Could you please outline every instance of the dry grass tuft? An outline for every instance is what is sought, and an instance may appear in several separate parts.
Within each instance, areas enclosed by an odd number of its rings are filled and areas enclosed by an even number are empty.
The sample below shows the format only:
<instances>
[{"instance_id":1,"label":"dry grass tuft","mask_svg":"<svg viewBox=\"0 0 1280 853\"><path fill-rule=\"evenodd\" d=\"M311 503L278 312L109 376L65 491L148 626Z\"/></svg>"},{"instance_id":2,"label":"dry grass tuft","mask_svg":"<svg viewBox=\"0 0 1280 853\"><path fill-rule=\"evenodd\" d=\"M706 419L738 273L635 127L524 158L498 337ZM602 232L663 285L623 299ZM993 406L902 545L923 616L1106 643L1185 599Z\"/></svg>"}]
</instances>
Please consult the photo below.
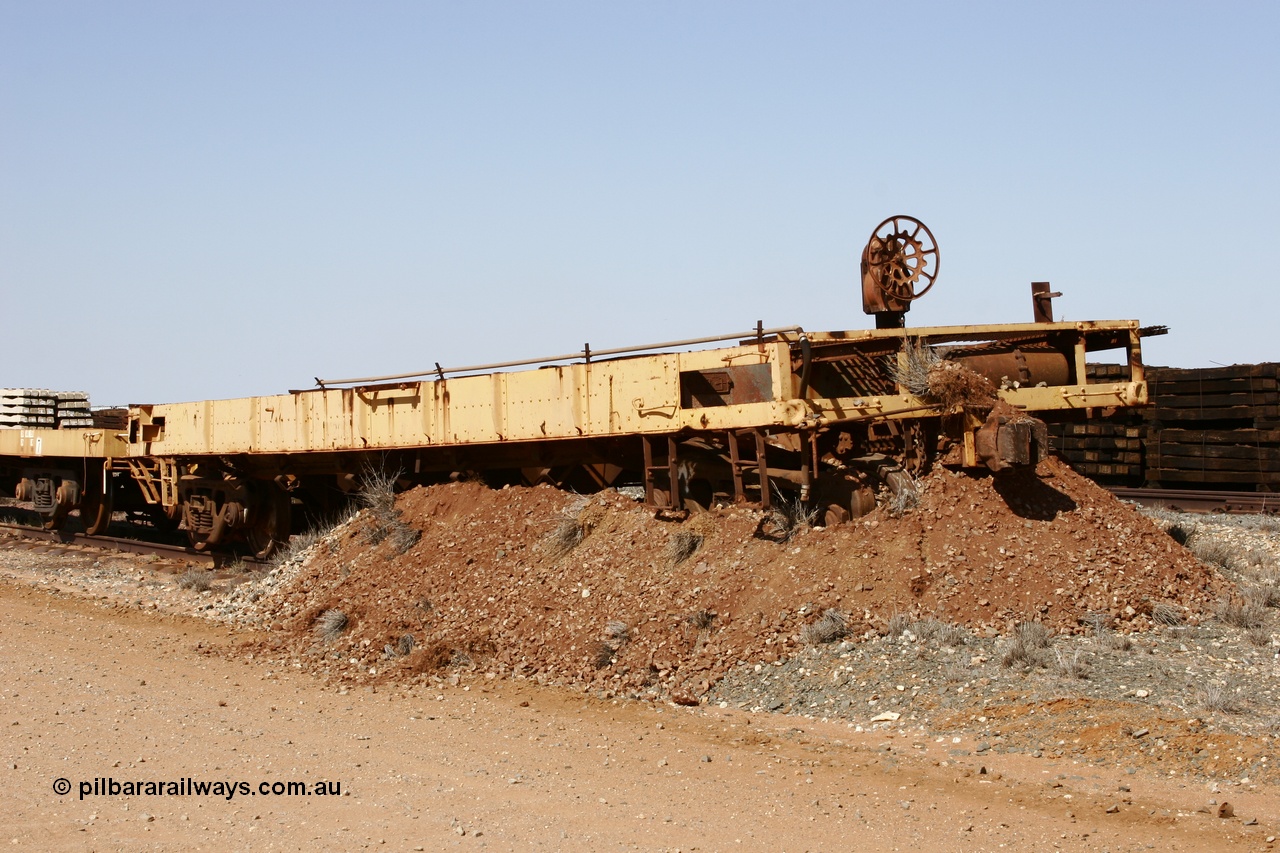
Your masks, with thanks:
<instances>
[{"instance_id":1,"label":"dry grass tuft","mask_svg":"<svg viewBox=\"0 0 1280 853\"><path fill-rule=\"evenodd\" d=\"M566 555L577 547L585 540L587 533L585 526L576 519L563 519L548 539L548 551L553 559L558 559Z\"/></svg>"},{"instance_id":2,"label":"dry grass tuft","mask_svg":"<svg viewBox=\"0 0 1280 853\"><path fill-rule=\"evenodd\" d=\"M1036 621L1019 623L1015 629L1015 637L1032 649L1046 649L1052 644L1052 638L1049 631L1042 622Z\"/></svg>"},{"instance_id":3,"label":"dry grass tuft","mask_svg":"<svg viewBox=\"0 0 1280 853\"><path fill-rule=\"evenodd\" d=\"M191 590L197 592L204 592L212 589L213 577L212 573L202 569L190 568L178 577L176 583L179 588Z\"/></svg>"},{"instance_id":4,"label":"dry grass tuft","mask_svg":"<svg viewBox=\"0 0 1280 853\"><path fill-rule=\"evenodd\" d=\"M398 554L404 554L420 540L421 532L404 522L395 506L395 488L401 472L389 473L384 470L369 467L362 473L358 494L358 502L369 511L370 522L363 532L363 539L373 546L387 540Z\"/></svg>"},{"instance_id":5,"label":"dry grass tuft","mask_svg":"<svg viewBox=\"0 0 1280 853\"><path fill-rule=\"evenodd\" d=\"M1237 565L1237 550L1228 543L1202 535L1194 534L1185 544L1197 559L1204 563L1228 571L1235 569Z\"/></svg>"},{"instance_id":6,"label":"dry grass tuft","mask_svg":"<svg viewBox=\"0 0 1280 853\"><path fill-rule=\"evenodd\" d=\"M1241 594L1244 599L1260 608L1274 608L1280 606L1280 588L1275 583L1273 578L1262 583L1247 585L1241 590Z\"/></svg>"},{"instance_id":7,"label":"dry grass tuft","mask_svg":"<svg viewBox=\"0 0 1280 853\"><path fill-rule=\"evenodd\" d=\"M605 628L606 639L610 642L620 646L630 640L631 630L627 623L620 620L613 620L608 622Z\"/></svg>"},{"instance_id":8,"label":"dry grass tuft","mask_svg":"<svg viewBox=\"0 0 1280 853\"><path fill-rule=\"evenodd\" d=\"M1212 712L1230 714L1236 714L1242 712L1243 708L1231 686L1208 685L1195 692L1192 704L1202 712Z\"/></svg>"},{"instance_id":9,"label":"dry grass tuft","mask_svg":"<svg viewBox=\"0 0 1280 853\"><path fill-rule=\"evenodd\" d=\"M1040 621L1018 623L1012 637L1006 642L1001 650L1000 662L1003 667L1026 670L1049 665L1047 651L1052 641L1049 631Z\"/></svg>"},{"instance_id":10,"label":"dry grass tuft","mask_svg":"<svg viewBox=\"0 0 1280 853\"><path fill-rule=\"evenodd\" d=\"M1234 596L1219 602L1215 610L1216 617L1223 623L1237 628L1252 629L1261 627L1266 614L1265 607L1256 601L1244 596Z\"/></svg>"},{"instance_id":11,"label":"dry grass tuft","mask_svg":"<svg viewBox=\"0 0 1280 853\"><path fill-rule=\"evenodd\" d=\"M797 497L789 497L778 491L775 484L775 495L772 506L764 515L757 527L756 537L783 544L789 541L797 534L812 527L816 522L820 513L816 505L809 507Z\"/></svg>"},{"instance_id":12,"label":"dry grass tuft","mask_svg":"<svg viewBox=\"0 0 1280 853\"><path fill-rule=\"evenodd\" d=\"M678 530L669 538L666 549L666 554L672 566L678 565L693 555L701 546L704 540L702 535L686 530Z\"/></svg>"},{"instance_id":13,"label":"dry grass tuft","mask_svg":"<svg viewBox=\"0 0 1280 853\"><path fill-rule=\"evenodd\" d=\"M1151 614L1152 621L1156 624L1171 627L1181 626L1186 622L1182 608L1172 604L1162 602L1154 605Z\"/></svg>"},{"instance_id":14,"label":"dry grass tuft","mask_svg":"<svg viewBox=\"0 0 1280 853\"><path fill-rule=\"evenodd\" d=\"M336 609L329 609L322 612L315 620L314 627L317 634L322 641L327 643L332 642L341 636L345 631L350 623L348 617L343 611Z\"/></svg>"},{"instance_id":15,"label":"dry grass tuft","mask_svg":"<svg viewBox=\"0 0 1280 853\"><path fill-rule=\"evenodd\" d=\"M1257 647L1266 647L1271 645L1272 638L1270 631L1262 627L1248 629L1245 634L1246 639L1253 645Z\"/></svg>"},{"instance_id":16,"label":"dry grass tuft","mask_svg":"<svg viewBox=\"0 0 1280 853\"><path fill-rule=\"evenodd\" d=\"M818 645L832 642L847 635L848 631L848 619L844 613L833 608L825 610L821 617L811 624L804 626L801 632L801 638L807 645Z\"/></svg>"},{"instance_id":17,"label":"dry grass tuft","mask_svg":"<svg viewBox=\"0 0 1280 853\"><path fill-rule=\"evenodd\" d=\"M1086 679L1089 675L1089 665L1083 654L1082 650L1077 649L1069 653L1059 649L1055 649L1055 659L1053 663L1053 669L1056 674L1070 679Z\"/></svg>"},{"instance_id":18,"label":"dry grass tuft","mask_svg":"<svg viewBox=\"0 0 1280 853\"><path fill-rule=\"evenodd\" d=\"M912 627L913 621L909 615L899 612L892 615L889 620L884 631L884 635L890 638L897 638Z\"/></svg>"},{"instance_id":19,"label":"dry grass tuft","mask_svg":"<svg viewBox=\"0 0 1280 853\"><path fill-rule=\"evenodd\" d=\"M710 629L714 623L717 614L703 609L686 616L684 621L699 631L705 631Z\"/></svg>"},{"instance_id":20,"label":"dry grass tuft","mask_svg":"<svg viewBox=\"0 0 1280 853\"><path fill-rule=\"evenodd\" d=\"M936 403L948 410L960 407L989 408L997 401L997 390L989 380L957 362L946 360L946 349L931 347L919 339L905 341L901 357L891 356L888 360L889 372L894 380L905 389L916 396Z\"/></svg>"},{"instance_id":21,"label":"dry grass tuft","mask_svg":"<svg viewBox=\"0 0 1280 853\"><path fill-rule=\"evenodd\" d=\"M961 626L944 622L934 618L927 618L918 621L910 628L922 643L932 641L943 647L957 648L965 644L970 638L970 634Z\"/></svg>"}]
</instances>

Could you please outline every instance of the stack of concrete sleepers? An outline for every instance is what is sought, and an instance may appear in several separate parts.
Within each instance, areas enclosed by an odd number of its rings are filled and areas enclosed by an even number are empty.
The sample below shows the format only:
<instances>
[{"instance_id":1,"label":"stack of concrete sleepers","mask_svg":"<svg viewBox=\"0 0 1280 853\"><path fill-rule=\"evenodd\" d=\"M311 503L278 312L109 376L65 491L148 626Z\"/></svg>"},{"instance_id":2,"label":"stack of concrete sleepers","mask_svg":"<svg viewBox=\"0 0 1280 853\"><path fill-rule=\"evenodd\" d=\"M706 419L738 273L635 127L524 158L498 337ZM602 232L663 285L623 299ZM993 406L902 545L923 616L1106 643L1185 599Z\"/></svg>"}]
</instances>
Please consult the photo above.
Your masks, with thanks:
<instances>
[{"instance_id":1,"label":"stack of concrete sleepers","mask_svg":"<svg viewBox=\"0 0 1280 853\"><path fill-rule=\"evenodd\" d=\"M57 392L46 389L20 388L0 388L0 428L72 428L89 427L93 425L88 394L84 392Z\"/></svg>"},{"instance_id":2,"label":"stack of concrete sleepers","mask_svg":"<svg viewBox=\"0 0 1280 853\"><path fill-rule=\"evenodd\" d=\"M55 416L58 428L87 428L95 426L90 408L89 395L85 392L56 392L56 409Z\"/></svg>"},{"instance_id":3,"label":"stack of concrete sleepers","mask_svg":"<svg viewBox=\"0 0 1280 853\"><path fill-rule=\"evenodd\" d=\"M54 428L56 421L56 398L55 393L47 389L17 388L0 388L0 428Z\"/></svg>"}]
</instances>

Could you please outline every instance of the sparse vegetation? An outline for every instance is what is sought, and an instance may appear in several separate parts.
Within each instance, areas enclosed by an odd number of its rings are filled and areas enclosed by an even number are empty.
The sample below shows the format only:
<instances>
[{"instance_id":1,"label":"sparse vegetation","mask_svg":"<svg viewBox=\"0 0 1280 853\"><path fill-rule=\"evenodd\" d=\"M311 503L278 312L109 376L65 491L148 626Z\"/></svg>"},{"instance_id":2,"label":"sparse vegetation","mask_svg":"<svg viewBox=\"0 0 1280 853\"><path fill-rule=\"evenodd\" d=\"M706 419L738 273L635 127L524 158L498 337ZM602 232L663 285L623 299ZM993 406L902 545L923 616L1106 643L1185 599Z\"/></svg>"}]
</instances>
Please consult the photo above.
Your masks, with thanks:
<instances>
[{"instance_id":1,"label":"sparse vegetation","mask_svg":"<svg viewBox=\"0 0 1280 853\"><path fill-rule=\"evenodd\" d=\"M559 559L573 550L585 540L587 533L585 526L576 519L563 519L548 539L550 553L553 559Z\"/></svg>"},{"instance_id":2,"label":"sparse vegetation","mask_svg":"<svg viewBox=\"0 0 1280 853\"><path fill-rule=\"evenodd\" d=\"M781 543L789 541L797 534L812 527L816 522L820 514L817 505L808 506L796 496L790 497L778 491L775 484L775 495L771 508L767 511L757 527L756 536L760 538Z\"/></svg>"},{"instance_id":3,"label":"sparse vegetation","mask_svg":"<svg viewBox=\"0 0 1280 853\"><path fill-rule=\"evenodd\" d=\"M1153 606L1151 614L1152 621L1158 625L1173 627L1181 626L1186 622L1182 609L1169 603L1161 602Z\"/></svg>"},{"instance_id":4,"label":"sparse vegetation","mask_svg":"<svg viewBox=\"0 0 1280 853\"><path fill-rule=\"evenodd\" d=\"M707 610L699 610L687 616L684 621L699 631L705 631L711 628L715 620L716 614Z\"/></svg>"},{"instance_id":5,"label":"sparse vegetation","mask_svg":"<svg viewBox=\"0 0 1280 853\"><path fill-rule=\"evenodd\" d=\"M901 359L897 355L888 357L889 371L893 379L906 390L920 398L936 402L948 410L959 406L990 407L997 398L996 388L990 380L959 363L946 358L947 348L929 346L919 338L905 341Z\"/></svg>"},{"instance_id":6,"label":"sparse vegetation","mask_svg":"<svg viewBox=\"0 0 1280 853\"><path fill-rule=\"evenodd\" d=\"M384 656L388 658L392 658L408 656L413 650L415 646L415 640L412 634L404 634L393 644L389 643L384 646Z\"/></svg>"},{"instance_id":7,"label":"sparse vegetation","mask_svg":"<svg viewBox=\"0 0 1280 853\"><path fill-rule=\"evenodd\" d=\"M620 620L613 620L607 623L605 630L606 638L611 642L619 646L626 643L630 638L630 627L624 622Z\"/></svg>"},{"instance_id":8,"label":"sparse vegetation","mask_svg":"<svg viewBox=\"0 0 1280 853\"><path fill-rule=\"evenodd\" d=\"M194 591L198 593L208 591L212 588L213 580L213 573L202 569L192 568L178 576L176 583L179 588Z\"/></svg>"},{"instance_id":9,"label":"sparse vegetation","mask_svg":"<svg viewBox=\"0 0 1280 853\"><path fill-rule=\"evenodd\" d=\"M1194 692L1192 705L1203 712L1234 714L1240 713L1243 709L1234 691L1230 685L1214 685L1210 684Z\"/></svg>"},{"instance_id":10,"label":"sparse vegetation","mask_svg":"<svg viewBox=\"0 0 1280 853\"><path fill-rule=\"evenodd\" d=\"M921 642L936 642L940 647L957 648L965 644L970 637L970 633L961 626L941 621L934 618L927 618L918 621L911 626L911 630Z\"/></svg>"},{"instance_id":11,"label":"sparse vegetation","mask_svg":"<svg viewBox=\"0 0 1280 853\"><path fill-rule=\"evenodd\" d=\"M702 535L686 530L678 530L668 540L666 551L667 556L673 566L678 565L693 555L701 546L703 542Z\"/></svg>"},{"instance_id":12,"label":"sparse vegetation","mask_svg":"<svg viewBox=\"0 0 1280 853\"><path fill-rule=\"evenodd\" d=\"M1229 571L1236 567L1236 553L1234 548L1229 544L1214 538L1196 533L1189 538L1185 544L1188 548L1198 559L1207 564Z\"/></svg>"},{"instance_id":13,"label":"sparse vegetation","mask_svg":"<svg viewBox=\"0 0 1280 853\"><path fill-rule=\"evenodd\" d=\"M364 540L373 546L387 540L398 554L404 554L418 542L422 532L404 522L395 506L395 488L401 472L389 473L384 470L369 467L362 473L358 495L359 503L369 511L370 522L363 532Z\"/></svg>"},{"instance_id":14,"label":"sparse vegetation","mask_svg":"<svg viewBox=\"0 0 1280 853\"><path fill-rule=\"evenodd\" d=\"M832 642L847 635L848 631L848 617L838 609L831 608L824 611L821 617L814 622L804 626L801 632L801 638L807 645L818 645Z\"/></svg>"},{"instance_id":15,"label":"sparse vegetation","mask_svg":"<svg viewBox=\"0 0 1280 853\"><path fill-rule=\"evenodd\" d=\"M1234 627L1246 629L1260 628L1266 615L1265 606L1246 596L1233 596L1220 602L1215 609L1215 616L1223 623Z\"/></svg>"},{"instance_id":16,"label":"sparse vegetation","mask_svg":"<svg viewBox=\"0 0 1280 853\"><path fill-rule=\"evenodd\" d=\"M1013 636L1006 642L1001 650L1000 662L1003 667L1027 670L1048 665L1047 651L1052 641L1049 631L1040 621L1022 622L1016 626Z\"/></svg>"},{"instance_id":17,"label":"sparse vegetation","mask_svg":"<svg viewBox=\"0 0 1280 853\"><path fill-rule=\"evenodd\" d=\"M349 622L348 616L343 611L336 609L329 609L322 612L316 619L314 624L316 633L323 642L328 643L335 641L344 633L348 626Z\"/></svg>"},{"instance_id":18,"label":"sparse vegetation","mask_svg":"<svg viewBox=\"0 0 1280 853\"><path fill-rule=\"evenodd\" d=\"M891 638L898 638L913 625L913 621L909 615L899 612L893 614L886 625L885 631L885 635Z\"/></svg>"},{"instance_id":19,"label":"sparse vegetation","mask_svg":"<svg viewBox=\"0 0 1280 853\"><path fill-rule=\"evenodd\" d=\"M1253 645L1259 647L1271 646L1271 632L1260 626L1255 628L1248 629L1245 635L1247 640Z\"/></svg>"},{"instance_id":20,"label":"sparse vegetation","mask_svg":"<svg viewBox=\"0 0 1280 853\"><path fill-rule=\"evenodd\" d=\"M1050 632L1042 622L1036 621L1021 622L1015 629L1015 637L1032 649L1048 649L1052 643L1052 638Z\"/></svg>"},{"instance_id":21,"label":"sparse vegetation","mask_svg":"<svg viewBox=\"0 0 1280 853\"><path fill-rule=\"evenodd\" d=\"M1069 652L1060 649L1054 649L1053 671L1060 676L1072 679L1086 679L1089 674L1089 665L1081 649L1076 649Z\"/></svg>"},{"instance_id":22,"label":"sparse vegetation","mask_svg":"<svg viewBox=\"0 0 1280 853\"><path fill-rule=\"evenodd\" d=\"M1246 585L1241 588L1241 596L1248 602L1262 609L1280 606L1280 587L1276 586L1272 578L1266 582Z\"/></svg>"}]
</instances>

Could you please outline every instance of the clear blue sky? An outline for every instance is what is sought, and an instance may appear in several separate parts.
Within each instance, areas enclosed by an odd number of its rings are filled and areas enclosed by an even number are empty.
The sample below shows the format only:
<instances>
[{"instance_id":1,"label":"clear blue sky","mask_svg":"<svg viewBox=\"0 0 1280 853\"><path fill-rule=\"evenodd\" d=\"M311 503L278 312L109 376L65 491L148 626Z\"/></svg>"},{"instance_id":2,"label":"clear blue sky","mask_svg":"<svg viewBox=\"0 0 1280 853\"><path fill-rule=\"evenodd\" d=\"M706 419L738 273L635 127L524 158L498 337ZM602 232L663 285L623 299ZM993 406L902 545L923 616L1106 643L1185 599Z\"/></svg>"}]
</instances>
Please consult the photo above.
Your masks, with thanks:
<instances>
[{"instance_id":1,"label":"clear blue sky","mask_svg":"<svg viewBox=\"0 0 1280 853\"><path fill-rule=\"evenodd\" d=\"M858 256L872 228L889 214L915 214L931 227L942 250L939 283L907 317L912 326L1030 319L1029 281L1051 280L1066 319L1128 319L1173 327L1171 336L1147 341L1148 362L1189 366L1279 359L1276 241L1280 226L1280 3L933 3L37 2L0 0L0 384L88 390L99 404L267 394L310 385L313 377L377 374L653 341L796 323L812 329L869 328L857 287Z\"/></svg>"}]
</instances>

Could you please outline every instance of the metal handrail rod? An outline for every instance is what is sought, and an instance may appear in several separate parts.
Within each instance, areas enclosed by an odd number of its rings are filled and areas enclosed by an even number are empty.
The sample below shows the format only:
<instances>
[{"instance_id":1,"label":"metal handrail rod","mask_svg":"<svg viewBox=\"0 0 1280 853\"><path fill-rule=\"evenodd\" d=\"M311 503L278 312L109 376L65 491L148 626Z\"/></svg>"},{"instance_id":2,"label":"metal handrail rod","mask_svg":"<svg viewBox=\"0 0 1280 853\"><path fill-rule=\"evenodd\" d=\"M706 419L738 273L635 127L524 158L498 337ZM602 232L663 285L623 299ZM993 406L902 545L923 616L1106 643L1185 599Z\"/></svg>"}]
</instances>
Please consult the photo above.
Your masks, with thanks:
<instances>
[{"instance_id":1,"label":"metal handrail rod","mask_svg":"<svg viewBox=\"0 0 1280 853\"><path fill-rule=\"evenodd\" d=\"M803 335L805 330L799 326L794 326L765 329L758 327L744 333L737 333L602 350L592 350L588 344L580 351L568 354L471 366L443 368L437 363L434 368L424 371L382 376L340 379L316 379L316 385L322 388L337 385L353 385L391 382L435 375L442 379L448 373L469 373L584 358L589 362L592 357L618 355L737 339L752 338L762 339L766 335L794 332Z\"/></svg>"}]
</instances>

